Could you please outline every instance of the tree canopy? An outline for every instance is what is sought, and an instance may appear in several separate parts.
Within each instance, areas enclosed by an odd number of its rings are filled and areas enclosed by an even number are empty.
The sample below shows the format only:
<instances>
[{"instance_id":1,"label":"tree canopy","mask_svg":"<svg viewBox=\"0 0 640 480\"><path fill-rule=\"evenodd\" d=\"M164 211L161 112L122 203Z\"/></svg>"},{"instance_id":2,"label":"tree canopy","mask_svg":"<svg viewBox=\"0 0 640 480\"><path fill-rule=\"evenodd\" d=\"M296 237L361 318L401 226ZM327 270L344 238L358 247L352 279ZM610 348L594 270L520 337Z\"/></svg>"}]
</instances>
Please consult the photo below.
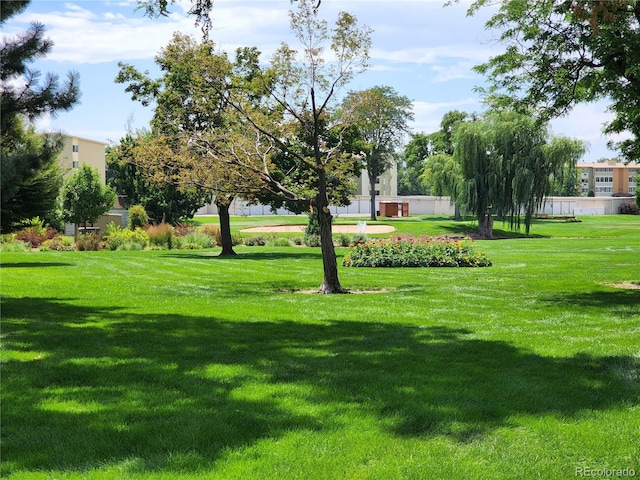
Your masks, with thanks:
<instances>
[{"instance_id":1,"label":"tree canopy","mask_svg":"<svg viewBox=\"0 0 640 480\"><path fill-rule=\"evenodd\" d=\"M369 178L371 203L371 220L376 221L375 197L376 193L375 186L376 178L390 168L394 159L395 149L402 145L405 134L409 132L408 122L413 120L412 103L407 97L401 95L390 86L376 86L366 90L349 92L342 103L341 110L342 121L354 128L354 137L353 141L356 152L362 160L362 165Z\"/></svg>"},{"instance_id":2,"label":"tree canopy","mask_svg":"<svg viewBox=\"0 0 640 480\"><path fill-rule=\"evenodd\" d=\"M477 216L480 236L492 238L492 215L509 220L511 228L519 228L524 214L525 229L528 234L534 213L542 206L545 198L551 191L553 177L561 177L563 167L567 161L575 161L577 142L571 141L549 140L549 134L546 126L530 116L511 111L489 111L482 120L459 123L454 130L454 158L460 167L461 184L459 188L459 198L462 205Z\"/></svg>"},{"instance_id":3,"label":"tree canopy","mask_svg":"<svg viewBox=\"0 0 640 480\"><path fill-rule=\"evenodd\" d=\"M609 109L616 116L605 128L605 133L631 135L618 142L611 142L628 161L640 161L640 2L633 0L594 1L590 0L501 0L497 10L486 24L487 28L501 31L499 39L506 47L505 51L475 69L488 76L492 84L485 92L494 106L509 106L523 111L532 112L543 121L564 115L577 103L605 99L611 101ZM497 4L489 0L476 0L469 9L469 14L473 14L483 7Z\"/></svg>"},{"instance_id":4,"label":"tree canopy","mask_svg":"<svg viewBox=\"0 0 640 480\"><path fill-rule=\"evenodd\" d=\"M98 220L98 218L112 208L116 199L116 193L111 187L102 185L98 170L83 162L78 169L74 170L73 175L65 181L61 194L63 217L65 221L86 227Z\"/></svg>"}]
</instances>

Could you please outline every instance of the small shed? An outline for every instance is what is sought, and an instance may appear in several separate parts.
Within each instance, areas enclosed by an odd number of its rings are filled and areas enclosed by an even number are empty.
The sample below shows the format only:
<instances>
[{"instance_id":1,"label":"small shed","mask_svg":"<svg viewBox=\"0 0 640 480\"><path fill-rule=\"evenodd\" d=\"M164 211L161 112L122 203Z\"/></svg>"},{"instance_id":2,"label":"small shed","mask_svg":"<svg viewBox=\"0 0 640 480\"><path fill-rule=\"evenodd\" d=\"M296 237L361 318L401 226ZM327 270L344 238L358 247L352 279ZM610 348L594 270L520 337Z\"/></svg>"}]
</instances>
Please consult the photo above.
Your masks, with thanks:
<instances>
[{"instance_id":1,"label":"small shed","mask_svg":"<svg viewBox=\"0 0 640 480\"><path fill-rule=\"evenodd\" d=\"M392 217L405 217L409 216L409 202L393 201L384 201L379 203L379 213L381 216Z\"/></svg>"}]
</instances>

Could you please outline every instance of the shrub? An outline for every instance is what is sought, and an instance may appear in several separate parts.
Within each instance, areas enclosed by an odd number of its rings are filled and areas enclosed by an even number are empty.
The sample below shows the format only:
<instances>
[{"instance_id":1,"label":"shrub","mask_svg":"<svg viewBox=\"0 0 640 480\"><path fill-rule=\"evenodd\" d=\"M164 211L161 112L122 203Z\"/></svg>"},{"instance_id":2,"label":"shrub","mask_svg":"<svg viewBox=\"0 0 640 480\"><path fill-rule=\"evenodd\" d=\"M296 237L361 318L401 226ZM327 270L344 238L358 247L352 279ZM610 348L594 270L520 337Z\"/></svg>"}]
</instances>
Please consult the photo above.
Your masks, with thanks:
<instances>
[{"instance_id":1,"label":"shrub","mask_svg":"<svg viewBox=\"0 0 640 480\"><path fill-rule=\"evenodd\" d=\"M343 233L339 234L337 242L339 246L343 247L347 247L351 245L352 245L352 237L348 234Z\"/></svg>"},{"instance_id":2,"label":"shrub","mask_svg":"<svg viewBox=\"0 0 640 480\"><path fill-rule=\"evenodd\" d=\"M22 252L30 250L30 246L26 243L17 241L11 242L3 242L0 246L0 251L5 252Z\"/></svg>"},{"instance_id":3,"label":"shrub","mask_svg":"<svg viewBox=\"0 0 640 480\"><path fill-rule=\"evenodd\" d=\"M164 223L149 226L146 230L149 239L149 243L153 246L172 249L174 245L174 228L170 224Z\"/></svg>"},{"instance_id":4,"label":"shrub","mask_svg":"<svg viewBox=\"0 0 640 480\"><path fill-rule=\"evenodd\" d=\"M195 226L188 223L180 222L174 226L173 233L174 237L177 236L183 237L192 234L196 232Z\"/></svg>"},{"instance_id":5,"label":"shrub","mask_svg":"<svg viewBox=\"0 0 640 480\"><path fill-rule=\"evenodd\" d=\"M321 246L321 242L320 235L313 234L309 234L309 235L305 234L304 238L304 242L307 246L312 247L319 247Z\"/></svg>"},{"instance_id":6,"label":"shrub","mask_svg":"<svg viewBox=\"0 0 640 480\"><path fill-rule=\"evenodd\" d=\"M78 251L97 251L101 249L102 243L102 238L99 234L94 232L89 234L78 234L76 241L76 247Z\"/></svg>"},{"instance_id":7,"label":"shrub","mask_svg":"<svg viewBox=\"0 0 640 480\"><path fill-rule=\"evenodd\" d=\"M266 246L273 247L280 247L291 246L291 242L287 238L283 238L276 236L278 235L273 235L268 238L266 242Z\"/></svg>"},{"instance_id":8,"label":"shrub","mask_svg":"<svg viewBox=\"0 0 640 480\"><path fill-rule=\"evenodd\" d=\"M116 226L112 223L110 223L105 230L104 239L104 247L109 250L130 249L143 249L149 245L149 236L145 230L138 228L132 230L128 228L124 229ZM134 243L138 245L138 247L133 247L128 245L124 247L125 244L129 244Z\"/></svg>"},{"instance_id":9,"label":"shrub","mask_svg":"<svg viewBox=\"0 0 640 480\"><path fill-rule=\"evenodd\" d=\"M200 231L214 240L218 246L222 246L222 237L220 228L217 226L209 224L201 226Z\"/></svg>"},{"instance_id":10,"label":"shrub","mask_svg":"<svg viewBox=\"0 0 640 480\"><path fill-rule=\"evenodd\" d=\"M622 214L631 214L635 215L640 214L640 210L637 205L633 204L634 203L625 202L620 205L619 209L619 213Z\"/></svg>"},{"instance_id":11,"label":"shrub","mask_svg":"<svg viewBox=\"0 0 640 480\"><path fill-rule=\"evenodd\" d=\"M206 234L198 232L193 232L193 233L180 237L176 237L174 240L176 248L181 249L200 249L211 248L217 245L214 240Z\"/></svg>"},{"instance_id":12,"label":"shrub","mask_svg":"<svg viewBox=\"0 0 640 480\"><path fill-rule=\"evenodd\" d=\"M134 230L137 228L145 228L149 223L149 218L147 213L145 209L142 205L134 205L129 208L128 213L128 225L129 229Z\"/></svg>"},{"instance_id":13,"label":"shrub","mask_svg":"<svg viewBox=\"0 0 640 480\"><path fill-rule=\"evenodd\" d=\"M258 236L254 236L248 237L244 239L244 244L247 246L265 246L267 241L267 240L264 236L260 235Z\"/></svg>"},{"instance_id":14,"label":"shrub","mask_svg":"<svg viewBox=\"0 0 640 480\"><path fill-rule=\"evenodd\" d=\"M15 233L15 239L29 245L32 248L38 248L42 243L55 237L58 233L56 230L50 227L45 227L43 222L39 217L35 217L22 223L24 228Z\"/></svg>"},{"instance_id":15,"label":"shrub","mask_svg":"<svg viewBox=\"0 0 640 480\"><path fill-rule=\"evenodd\" d=\"M375 240L355 245L343 258L343 266L366 267L478 267L489 266L492 264L483 253L475 252L469 242L447 239L443 240L433 239L426 237L415 238L411 237L397 237L393 239Z\"/></svg>"},{"instance_id":16,"label":"shrub","mask_svg":"<svg viewBox=\"0 0 640 480\"><path fill-rule=\"evenodd\" d=\"M58 251L69 251L74 250L73 242L71 238L60 235L58 235L53 238L45 241L41 245L39 249L45 251L49 250Z\"/></svg>"}]
</instances>

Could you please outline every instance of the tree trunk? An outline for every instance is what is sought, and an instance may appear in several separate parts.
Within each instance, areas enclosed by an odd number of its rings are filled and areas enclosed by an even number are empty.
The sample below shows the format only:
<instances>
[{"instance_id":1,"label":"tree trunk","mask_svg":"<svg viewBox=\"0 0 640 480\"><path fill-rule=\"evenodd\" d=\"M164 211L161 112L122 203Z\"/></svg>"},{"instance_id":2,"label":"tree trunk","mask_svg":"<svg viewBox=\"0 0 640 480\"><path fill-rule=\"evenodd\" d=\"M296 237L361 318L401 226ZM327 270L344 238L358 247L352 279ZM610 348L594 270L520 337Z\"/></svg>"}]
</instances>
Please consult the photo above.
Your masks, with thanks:
<instances>
[{"instance_id":1,"label":"tree trunk","mask_svg":"<svg viewBox=\"0 0 640 480\"><path fill-rule=\"evenodd\" d=\"M220 228L222 243L222 250L219 256L233 256L237 255L233 248L233 244L230 226L230 221L229 208L232 198L226 198L223 200L215 202L218 209Z\"/></svg>"},{"instance_id":2,"label":"tree trunk","mask_svg":"<svg viewBox=\"0 0 640 480\"><path fill-rule=\"evenodd\" d=\"M338 276L337 259L333 242L332 233L332 215L326 205L318 209L318 218L320 230L321 249L322 253L324 277L319 291L324 294L343 293L348 293L340 284Z\"/></svg>"},{"instance_id":3,"label":"tree trunk","mask_svg":"<svg viewBox=\"0 0 640 480\"><path fill-rule=\"evenodd\" d=\"M455 221L459 221L462 220L460 208L458 204L454 204L454 219Z\"/></svg>"},{"instance_id":4,"label":"tree trunk","mask_svg":"<svg viewBox=\"0 0 640 480\"><path fill-rule=\"evenodd\" d=\"M493 219L491 214L478 214L478 229L480 237L487 239L494 239L492 231L493 225Z\"/></svg>"},{"instance_id":5,"label":"tree trunk","mask_svg":"<svg viewBox=\"0 0 640 480\"><path fill-rule=\"evenodd\" d=\"M371 213L370 218L371 221L377 221L376 215L375 202L376 193L375 186L375 182L377 175L373 172L369 172L370 194L370 209Z\"/></svg>"},{"instance_id":6,"label":"tree trunk","mask_svg":"<svg viewBox=\"0 0 640 480\"><path fill-rule=\"evenodd\" d=\"M319 290L322 294L348 293L340 284L338 276L337 259L333 242L332 231L332 216L328 207L328 198L326 192L326 180L324 170L320 170L318 174L318 183L319 191L316 200L316 206L320 233L321 249L323 261L324 278Z\"/></svg>"}]
</instances>

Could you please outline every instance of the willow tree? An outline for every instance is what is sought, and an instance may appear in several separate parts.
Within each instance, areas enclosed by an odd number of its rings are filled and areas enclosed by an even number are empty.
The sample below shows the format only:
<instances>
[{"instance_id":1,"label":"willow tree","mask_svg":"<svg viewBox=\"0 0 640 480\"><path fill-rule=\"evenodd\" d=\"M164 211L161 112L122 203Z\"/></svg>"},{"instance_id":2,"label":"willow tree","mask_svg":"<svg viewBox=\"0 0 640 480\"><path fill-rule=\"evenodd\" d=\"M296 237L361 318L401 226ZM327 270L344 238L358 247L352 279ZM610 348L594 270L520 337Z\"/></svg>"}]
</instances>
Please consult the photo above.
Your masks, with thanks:
<instances>
[{"instance_id":1,"label":"willow tree","mask_svg":"<svg viewBox=\"0 0 640 480\"><path fill-rule=\"evenodd\" d=\"M564 164L574 153L572 148L563 150L560 142L549 148L549 134L545 125L528 116L509 111L491 112L482 120L461 123L456 129L454 135L454 158L460 163L462 180L460 198L469 211L477 215L479 235L485 238L492 238L493 213L509 222L511 228L520 228L524 216L525 231L528 235L534 212L543 205L545 197L551 192L553 177L561 174Z\"/></svg>"},{"instance_id":2,"label":"willow tree","mask_svg":"<svg viewBox=\"0 0 640 480\"><path fill-rule=\"evenodd\" d=\"M392 165L395 149L402 144L405 134L409 132L408 122L413 120L412 103L410 99L397 93L391 86L376 86L366 90L350 92L342 102L342 120L353 126L360 157L362 161L363 170L367 172L370 188L370 202L371 220L376 221L375 199L376 195L375 183L377 177L389 169Z\"/></svg>"}]
</instances>

